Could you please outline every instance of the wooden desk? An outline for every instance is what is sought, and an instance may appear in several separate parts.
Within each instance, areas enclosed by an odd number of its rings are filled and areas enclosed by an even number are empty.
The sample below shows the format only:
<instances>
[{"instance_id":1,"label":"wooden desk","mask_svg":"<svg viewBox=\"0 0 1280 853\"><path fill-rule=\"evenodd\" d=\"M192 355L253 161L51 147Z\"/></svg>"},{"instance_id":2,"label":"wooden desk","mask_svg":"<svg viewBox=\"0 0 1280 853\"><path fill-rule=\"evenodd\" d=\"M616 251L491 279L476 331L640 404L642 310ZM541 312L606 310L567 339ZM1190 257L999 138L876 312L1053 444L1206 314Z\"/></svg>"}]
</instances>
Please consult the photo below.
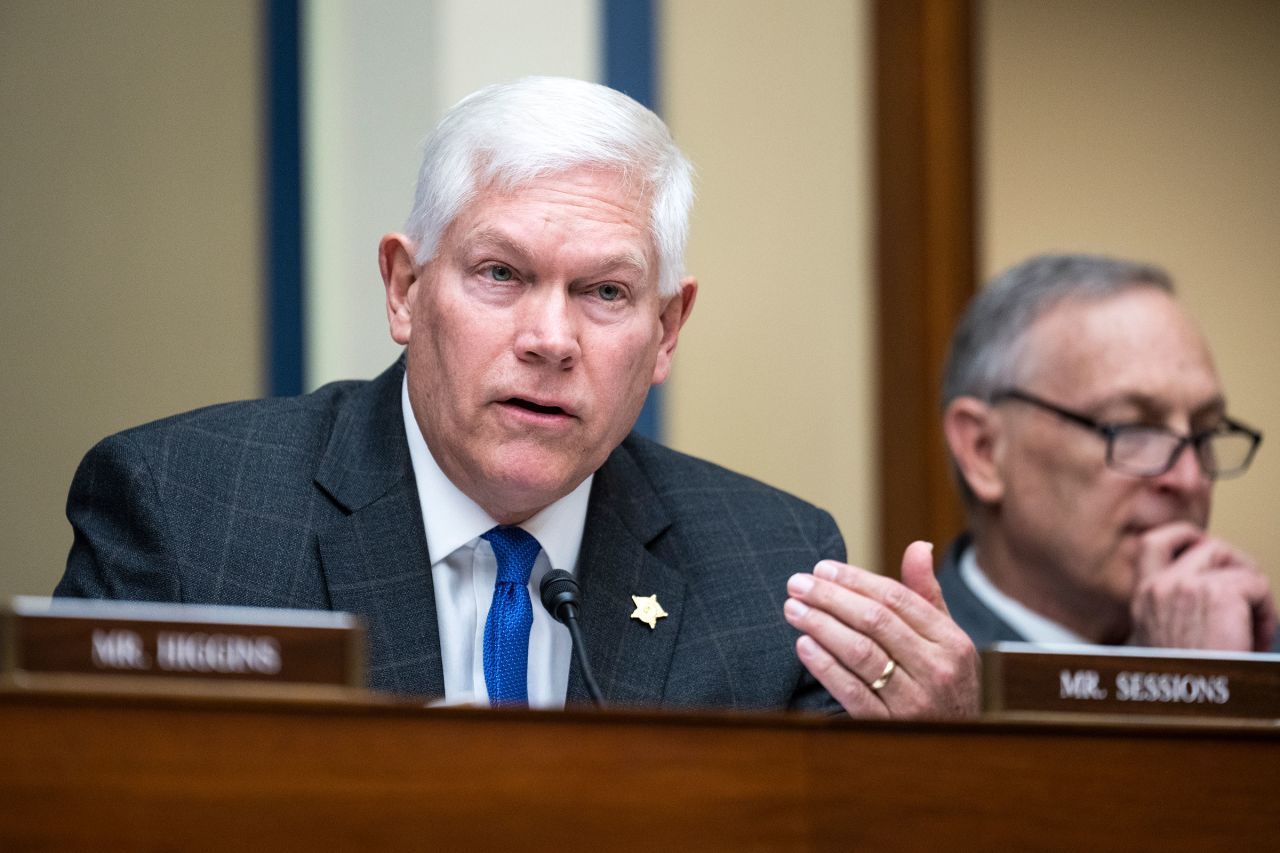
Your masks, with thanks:
<instances>
[{"instance_id":1,"label":"wooden desk","mask_svg":"<svg viewBox=\"0 0 1280 853\"><path fill-rule=\"evenodd\" d=\"M426 850L567 849L671 851L696 850L1255 850L1273 847L1280 835L1280 729L1269 725L1001 720L961 724L876 723L769 716L432 710L386 702L191 697L0 690L0 850Z\"/></svg>"}]
</instances>

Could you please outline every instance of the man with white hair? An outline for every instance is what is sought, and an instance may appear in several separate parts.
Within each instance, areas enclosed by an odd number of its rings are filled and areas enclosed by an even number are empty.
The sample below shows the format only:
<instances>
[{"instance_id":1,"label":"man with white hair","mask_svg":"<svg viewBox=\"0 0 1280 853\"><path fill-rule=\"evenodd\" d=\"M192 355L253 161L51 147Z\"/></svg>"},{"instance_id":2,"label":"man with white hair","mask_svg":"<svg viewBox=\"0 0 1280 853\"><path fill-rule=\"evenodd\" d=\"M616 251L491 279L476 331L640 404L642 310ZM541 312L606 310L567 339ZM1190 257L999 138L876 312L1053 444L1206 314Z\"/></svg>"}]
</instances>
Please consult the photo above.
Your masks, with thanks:
<instances>
[{"instance_id":1,"label":"man with white hair","mask_svg":"<svg viewBox=\"0 0 1280 853\"><path fill-rule=\"evenodd\" d=\"M977 710L976 654L964 634L946 617L927 556L916 555L912 577L923 594L842 564L844 545L830 515L767 486L629 434L651 385L664 381L698 287L681 269L692 192L691 169L657 116L628 97L600 85L554 78L533 78L483 89L453 107L426 142L415 202L405 232L384 236L378 250L391 336L406 348L402 359L374 381L336 383L304 397L207 408L111 437L90 452L77 474L67 508L76 536L58 594L347 610L369 623L373 687L450 700L558 707L587 698L587 684L565 628L531 603L548 571L567 570L581 584L582 628L604 698L614 705L833 710L872 715L954 716Z\"/></svg>"},{"instance_id":2,"label":"man with white hair","mask_svg":"<svg viewBox=\"0 0 1280 853\"><path fill-rule=\"evenodd\" d=\"M951 612L980 647L1005 640L1133 645L1258 652L1273 648L1277 612L1266 577L1246 554L1206 530L1215 480L1245 472L1262 436L1231 417L1207 343L1175 298L1167 273L1149 265L1089 255L1047 255L1030 259L1004 273L976 297L955 333L944 376L944 430L968 512L969 532L952 547L939 578Z\"/></svg>"}]
</instances>

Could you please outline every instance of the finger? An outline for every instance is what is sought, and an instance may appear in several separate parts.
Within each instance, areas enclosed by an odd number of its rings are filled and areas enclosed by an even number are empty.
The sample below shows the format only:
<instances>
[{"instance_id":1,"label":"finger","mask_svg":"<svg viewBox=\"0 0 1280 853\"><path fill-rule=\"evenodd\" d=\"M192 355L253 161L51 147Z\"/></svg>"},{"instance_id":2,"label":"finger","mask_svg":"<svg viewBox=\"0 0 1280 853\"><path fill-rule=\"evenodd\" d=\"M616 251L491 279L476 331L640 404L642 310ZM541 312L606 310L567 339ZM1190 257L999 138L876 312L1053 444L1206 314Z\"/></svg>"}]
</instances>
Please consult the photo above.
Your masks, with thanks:
<instances>
[{"instance_id":1,"label":"finger","mask_svg":"<svg viewBox=\"0 0 1280 853\"><path fill-rule=\"evenodd\" d=\"M810 637L820 645L846 670L861 681L868 684L880 676L890 656L889 652L871 637L829 613L793 597L784 604L784 616L791 625ZM847 591L843 591L844 595L854 595Z\"/></svg>"},{"instance_id":2,"label":"finger","mask_svg":"<svg viewBox=\"0 0 1280 853\"><path fill-rule=\"evenodd\" d=\"M1276 618L1268 579L1250 565L1215 569L1202 575L1207 587L1203 600L1202 620L1206 628L1206 647L1239 651L1269 651L1274 637Z\"/></svg>"},{"instance_id":3,"label":"finger","mask_svg":"<svg viewBox=\"0 0 1280 853\"><path fill-rule=\"evenodd\" d=\"M1223 540L1205 536L1178 554L1166 571L1189 573L1200 573L1228 569L1233 570L1237 569L1261 575L1248 557Z\"/></svg>"},{"instance_id":4,"label":"finger","mask_svg":"<svg viewBox=\"0 0 1280 853\"><path fill-rule=\"evenodd\" d=\"M866 682L847 670L832 654L811 636L803 635L796 642L797 656L806 668L828 691L850 715L857 717L888 717L888 710L877 694L870 690Z\"/></svg>"},{"instance_id":5,"label":"finger","mask_svg":"<svg viewBox=\"0 0 1280 853\"><path fill-rule=\"evenodd\" d=\"M869 683L879 677L888 658L894 658L905 673L930 673L938 669L945 657L938 649L955 645L954 637L943 643L935 642L915 630L895 612L895 607L834 583L803 574L795 577L810 580L812 587L797 595L797 589L804 586L803 581L788 586L793 597L784 608L789 622L801 632L810 634L858 676ZM964 633L915 593L895 581L891 581L890 598L913 598L918 609L931 611L937 619L946 622L958 634Z\"/></svg>"},{"instance_id":6,"label":"finger","mask_svg":"<svg viewBox=\"0 0 1280 853\"><path fill-rule=\"evenodd\" d=\"M902 661L895 661L892 669L887 665L891 659L881 651L874 676L852 671L842 662L840 653L825 644L819 636L805 635L797 642L797 653L806 667L852 715L911 718L957 718L977 715L980 705L980 665L971 642L963 652L947 655L951 659L933 671L923 670L927 680L921 681Z\"/></svg>"},{"instance_id":7,"label":"finger","mask_svg":"<svg viewBox=\"0 0 1280 853\"><path fill-rule=\"evenodd\" d=\"M901 568L902 583L926 600L941 612L949 616L949 610L944 599L934 571L933 554L933 544L926 541L915 541L908 545L904 553Z\"/></svg>"},{"instance_id":8,"label":"finger","mask_svg":"<svg viewBox=\"0 0 1280 853\"><path fill-rule=\"evenodd\" d=\"M894 717L964 717L976 714L980 705L980 666L973 642L956 624L905 585L836 562L816 565L815 573L837 574L844 584L800 572L788 581L789 598L783 608L787 621L820 646L832 660L818 659L829 666L833 662L869 687L884 671L888 659L896 660L897 667L891 679L876 696ZM914 602L913 606L937 623L941 640L933 641L913 630L889 605L849 588L846 584L868 586L882 591L890 601L896 598ZM848 701L857 703L858 690L835 682L838 675L827 669L823 686L835 683Z\"/></svg>"},{"instance_id":9,"label":"finger","mask_svg":"<svg viewBox=\"0 0 1280 853\"><path fill-rule=\"evenodd\" d=\"M1226 554L1223 558L1227 568L1232 570L1227 573L1214 572L1214 581L1225 574L1238 577L1241 588L1250 606L1253 638L1253 652L1271 652L1277 642L1277 632L1280 628L1280 615L1272 592L1270 580L1246 554L1228 545Z\"/></svg>"},{"instance_id":10,"label":"finger","mask_svg":"<svg viewBox=\"0 0 1280 853\"><path fill-rule=\"evenodd\" d=\"M815 576L811 587L796 597L816 612L830 616L836 624L845 627L858 634L864 635L884 649L889 656L899 657L905 654L908 648L923 642L918 632L902 617L901 612L912 608L923 609L931 607L909 589L894 581L887 581L891 585L877 592L881 597L851 589L837 582ZM821 574L824 568L819 565L814 574ZM821 635L817 638L831 648ZM792 585L789 590L795 595Z\"/></svg>"},{"instance_id":11,"label":"finger","mask_svg":"<svg viewBox=\"0 0 1280 853\"><path fill-rule=\"evenodd\" d=\"M831 587L815 588L815 594L820 598L813 600L806 598L812 605L827 607L824 603L837 595L832 587L841 587L856 594L861 602L871 602L889 610L911 633L932 641L938 641L948 636L955 624L930 601L915 590L894 579L842 563L828 560L819 562L814 569L813 576L831 583ZM860 615L860 621L848 623L862 631L887 619L883 614L863 603L858 606L857 612L848 615ZM883 639L875 631L868 631L879 641L889 639L887 634ZM913 563L912 571L918 573L919 567ZM839 617L841 612L833 611Z\"/></svg>"},{"instance_id":12,"label":"finger","mask_svg":"<svg viewBox=\"0 0 1280 853\"><path fill-rule=\"evenodd\" d=\"M1247 564L1232 564L1215 569L1212 576L1212 582L1215 587L1235 588L1253 608L1272 601L1269 578L1255 567Z\"/></svg>"},{"instance_id":13,"label":"finger","mask_svg":"<svg viewBox=\"0 0 1280 853\"><path fill-rule=\"evenodd\" d=\"M1136 587L1133 598L1137 614L1149 611L1157 616L1178 610L1189 611L1212 602L1241 601L1251 605L1267 593L1267 579L1252 566L1218 564L1224 554L1207 538L1184 552L1175 563L1164 570L1142 577Z\"/></svg>"},{"instance_id":14,"label":"finger","mask_svg":"<svg viewBox=\"0 0 1280 853\"><path fill-rule=\"evenodd\" d=\"M1202 528L1190 522L1174 522L1153 528L1142 535L1140 543L1140 554L1138 565L1140 575L1146 576L1163 570L1173 563L1178 556L1204 538L1205 533Z\"/></svg>"},{"instance_id":15,"label":"finger","mask_svg":"<svg viewBox=\"0 0 1280 853\"><path fill-rule=\"evenodd\" d=\"M1194 557L1197 566L1182 566L1151 577L1141 585L1134 599L1135 636L1142 643L1159 646L1247 651L1254 649L1267 621L1266 608L1270 600L1269 584L1265 576L1252 567L1242 566L1211 569L1206 554L1213 549L1210 543L1195 546L1196 555L1188 554L1183 558Z\"/></svg>"},{"instance_id":16,"label":"finger","mask_svg":"<svg viewBox=\"0 0 1280 853\"><path fill-rule=\"evenodd\" d=\"M1200 573L1208 571L1221 563L1224 553L1215 541L1207 537L1203 537L1179 552L1166 568L1165 572Z\"/></svg>"},{"instance_id":17,"label":"finger","mask_svg":"<svg viewBox=\"0 0 1280 853\"><path fill-rule=\"evenodd\" d=\"M1255 574L1266 584L1266 577L1257 566L1254 560L1245 553L1228 542L1216 537L1207 537L1206 541L1212 545L1212 555L1210 561L1210 568L1236 568L1246 570Z\"/></svg>"}]
</instances>

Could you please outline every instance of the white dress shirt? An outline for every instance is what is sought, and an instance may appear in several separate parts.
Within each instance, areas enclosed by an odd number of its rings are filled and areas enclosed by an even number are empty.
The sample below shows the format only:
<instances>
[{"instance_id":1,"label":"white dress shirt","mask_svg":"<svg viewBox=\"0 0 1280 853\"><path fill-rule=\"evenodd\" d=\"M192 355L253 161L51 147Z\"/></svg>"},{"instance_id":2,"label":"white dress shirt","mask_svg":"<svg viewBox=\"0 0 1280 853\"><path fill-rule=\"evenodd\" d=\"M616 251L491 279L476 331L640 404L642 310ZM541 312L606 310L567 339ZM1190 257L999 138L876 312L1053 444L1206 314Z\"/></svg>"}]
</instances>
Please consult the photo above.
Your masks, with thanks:
<instances>
[{"instance_id":1,"label":"white dress shirt","mask_svg":"<svg viewBox=\"0 0 1280 853\"><path fill-rule=\"evenodd\" d=\"M497 564L490 544L479 537L498 523L453 484L440 468L427 445L411 409L406 379L402 386L402 412L423 518L430 557L447 704L488 704L483 665L484 629L496 582ZM592 475L570 493L518 526L536 538L543 549L533 565L529 585L534 617L530 638L527 685L530 708L561 709L565 703L572 646L567 628L554 620L540 603L539 587L542 577L553 568L574 573L583 534Z\"/></svg>"},{"instance_id":2,"label":"white dress shirt","mask_svg":"<svg viewBox=\"0 0 1280 853\"><path fill-rule=\"evenodd\" d=\"M959 570L963 579L982 602L1029 642L1038 643L1058 643L1075 644L1088 642L1085 638L1066 627L1033 611L998 589L978 566L974 548L970 545L959 559Z\"/></svg>"}]
</instances>

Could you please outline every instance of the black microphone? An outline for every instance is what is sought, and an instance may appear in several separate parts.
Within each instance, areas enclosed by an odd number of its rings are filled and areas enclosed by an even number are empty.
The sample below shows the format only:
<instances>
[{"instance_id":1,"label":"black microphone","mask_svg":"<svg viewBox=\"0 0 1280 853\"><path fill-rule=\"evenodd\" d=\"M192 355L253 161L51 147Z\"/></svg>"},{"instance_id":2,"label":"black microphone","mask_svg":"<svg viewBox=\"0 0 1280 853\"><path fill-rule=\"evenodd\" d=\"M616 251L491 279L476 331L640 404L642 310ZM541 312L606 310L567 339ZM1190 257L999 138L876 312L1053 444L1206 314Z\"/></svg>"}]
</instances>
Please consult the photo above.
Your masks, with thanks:
<instances>
[{"instance_id":1,"label":"black microphone","mask_svg":"<svg viewBox=\"0 0 1280 853\"><path fill-rule=\"evenodd\" d=\"M603 697L591 671L577 618L580 609L579 586L573 575L563 569L555 569L545 574L540 585L540 598L544 607L555 619L569 627L574 652L578 659L589 694L598 707L604 707Z\"/></svg>"}]
</instances>

